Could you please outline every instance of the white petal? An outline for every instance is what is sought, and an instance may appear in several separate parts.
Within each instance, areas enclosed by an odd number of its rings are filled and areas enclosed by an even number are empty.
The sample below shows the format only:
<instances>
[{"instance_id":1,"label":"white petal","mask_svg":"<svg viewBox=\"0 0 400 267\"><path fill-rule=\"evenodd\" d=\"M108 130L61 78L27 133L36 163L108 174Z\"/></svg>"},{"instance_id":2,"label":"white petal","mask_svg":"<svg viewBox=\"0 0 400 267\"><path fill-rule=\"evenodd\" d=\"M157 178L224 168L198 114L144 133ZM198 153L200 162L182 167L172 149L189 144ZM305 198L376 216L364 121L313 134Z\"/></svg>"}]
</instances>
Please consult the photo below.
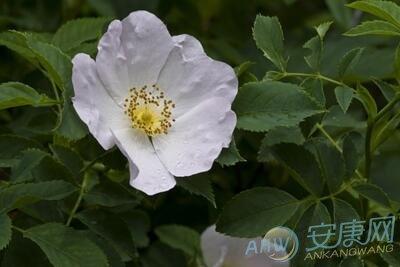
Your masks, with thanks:
<instances>
[{"instance_id":1,"label":"white petal","mask_svg":"<svg viewBox=\"0 0 400 267\"><path fill-rule=\"evenodd\" d=\"M212 225L203 232L201 236L201 247L203 255L205 262L208 267L222 267L228 252L228 243L226 239L228 238L216 232L216 225Z\"/></svg>"},{"instance_id":2,"label":"white petal","mask_svg":"<svg viewBox=\"0 0 400 267\"><path fill-rule=\"evenodd\" d=\"M169 54L174 44L172 38L163 22L153 14L145 11L138 11L132 13L122 21L123 28L121 37L122 45L128 58L128 70L131 80L131 85L141 85L150 84L156 82L160 71L164 65Z\"/></svg>"},{"instance_id":3,"label":"white petal","mask_svg":"<svg viewBox=\"0 0 400 267\"><path fill-rule=\"evenodd\" d=\"M176 176L187 176L206 171L212 167L213 162L220 153L223 147L229 146L234 128L236 124L236 118L235 114L231 109L231 103L223 98L212 98L195 107L185 114L177 119L169 130L168 134L155 136L153 139L153 144L159 157L169 171Z\"/></svg>"},{"instance_id":4,"label":"white petal","mask_svg":"<svg viewBox=\"0 0 400 267\"><path fill-rule=\"evenodd\" d=\"M172 38L163 22L154 15L145 11L138 11L132 13L121 22L115 21L111 23L108 30L99 43L99 52L96 60L97 64L98 70L104 83L119 104L127 96L129 88L141 86L155 84L159 74L174 44Z\"/></svg>"},{"instance_id":5,"label":"white petal","mask_svg":"<svg viewBox=\"0 0 400 267\"><path fill-rule=\"evenodd\" d=\"M117 127L121 127L127 123L124 115L122 111L115 103L108 94L101 82L97 73L95 63L87 54L78 54L73 59L73 70L72 79L75 95L72 100L75 109L80 117L87 125L90 131L95 137L104 149L110 149L114 144L114 139L110 130L110 128Z\"/></svg>"},{"instance_id":6,"label":"white petal","mask_svg":"<svg viewBox=\"0 0 400 267\"><path fill-rule=\"evenodd\" d=\"M240 238L236 238L223 235L215 231L215 226L211 226L205 230L201 236L201 247L205 261L208 267L218 267L222 266L237 267L242 267L246 266L253 267L285 267L289 266L289 262L283 263L275 262L267 257L265 254L252 255L251 257L245 255L246 249L250 240L255 240L258 245L261 243L261 238L254 239Z\"/></svg>"},{"instance_id":7,"label":"white petal","mask_svg":"<svg viewBox=\"0 0 400 267\"><path fill-rule=\"evenodd\" d=\"M124 155L129 159L130 167L130 173L131 177L130 184L134 187L144 192L149 195L152 195L169 190L175 186L176 182L174 178L163 165L157 156L149 139L145 134L140 131L130 128L121 129L113 130L117 145Z\"/></svg>"},{"instance_id":8,"label":"white petal","mask_svg":"<svg viewBox=\"0 0 400 267\"><path fill-rule=\"evenodd\" d=\"M175 41L177 42L171 52L164 67L161 71L158 83L161 88L165 91L168 98L174 101L176 107L173 111L173 116L178 117L202 102L213 97L220 97L225 98L227 102L232 102L237 93L238 82L233 69L227 64L213 60L202 52L201 46L197 40L192 37L176 37Z\"/></svg>"},{"instance_id":9,"label":"white petal","mask_svg":"<svg viewBox=\"0 0 400 267\"><path fill-rule=\"evenodd\" d=\"M115 20L110 23L107 31L100 40L98 46L98 51L96 59L96 64L97 70L102 81L109 93L117 103L124 97L126 97L129 86L129 77L127 65L127 58L121 43L122 25L121 21Z\"/></svg>"},{"instance_id":10,"label":"white petal","mask_svg":"<svg viewBox=\"0 0 400 267\"><path fill-rule=\"evenodd\" d=\"M186 59L192 58L200 56L205 56L205 53L203 48L201 44L197 39L192 36L186 34L182 34L182 35L173 36L173 39L174 43L182 48L183 57Z\"/></svg>"}]
</instances>

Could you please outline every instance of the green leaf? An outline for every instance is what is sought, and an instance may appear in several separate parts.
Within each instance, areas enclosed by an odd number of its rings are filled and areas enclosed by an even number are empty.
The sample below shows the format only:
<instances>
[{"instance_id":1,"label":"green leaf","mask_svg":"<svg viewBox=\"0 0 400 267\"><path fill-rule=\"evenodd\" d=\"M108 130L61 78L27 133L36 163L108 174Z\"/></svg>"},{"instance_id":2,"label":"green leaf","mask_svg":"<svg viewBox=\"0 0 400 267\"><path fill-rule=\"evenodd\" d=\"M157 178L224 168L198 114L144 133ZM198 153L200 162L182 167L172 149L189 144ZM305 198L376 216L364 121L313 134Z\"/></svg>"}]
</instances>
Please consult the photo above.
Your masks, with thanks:
<instances>
[{"instance_id":1,"label":"green leaf","mask_svg":"<svg viewBox=\"0 0 400 267\"><path fill-rule=\"evenodd\" d=\"M301 85L308 94L312 97L323 107L324 107L326 103L326 99L324 90L323 86L323 82L321 79L307 78L309 79L305 79Z\"/></svg>"},{"instance_id":2,"label":"green leaf","mask_svg":"<svg viewBox=\"0 0 400 267\"><path fill-rule=\"evenodd\" d=\"M240 155L239 151L236 146L236 142L233 138L228 148L224 148L219 156L216 160L221 166L232 166L240 162L245 162L246 160Z\"/></svg>"},{"instance_id":3,"label":"green leaf","mask_svg":"<svg viewBox=\"0 0 400 267\"><path fill-rule=\"evenodd\" d=\"M393 138L390 142L389 139L387 145L390 150L388 151L383 151L381 150L379 154L375 155L374 159L372 163L371 174L371 181L378 186L383 189L390 199L400 203L400 181L398 175L400 171L400 154L398 148L397 138Z\"/></svg>"},{"instance_id":4,"label":"green leaf","mask_svg":"<svg viewBox=\"0 0 400 267\"><path fill-rule=\"evenodd\" d=\"M29 46L35 54L41 64L47 72L50 80L54 81L58 88L63 91L64 104L57 128L57 133L66 138L72 140L78 140L84 137L87 133L87 128L79 118L72 106L71 98L73 94L72 81L71 82L72 72L72 64L70 58L58 48L50 44L44 43L37 40L28 35L27 38L27 42Z\"/></svg>"},{"instance_id":5,"label":"green leaf","mask_svg":"<svg viewBox=\"0 0 400 267\"><path fill-rule=\"evenodd\" d=\"M32 167L31 173L35 181L51 181L55 179L55 178L73 183L76 183L77 179L74 179L74 175L68 170L68 168L59 161L47 154L37 165Z\"/></svg>"},{"instance_id":6,"label":"green leaf","mask_svg":"<svg viewBox=\"0 0 400 267\"><path fill-rule=\"evenodd\" d=\"M22 83L16 82L9 82L0 84L0 110L9 108L29 105L35 107L43 107L55 105L58 102L42 94L39 94L36 90L29 86Z\"/></svg>"},{"instance_id":7,"label":"green leaf","mask_svg":"<svg viewBox=\"0 0 400 267\"><path fill-rule=\"evenodd\" d=\"M11 229L12 225L11 220L7 215L8 214L0 214L0 251L6 247L10 241L11 239L12 233Z\"/></svg>"},{"instance_id":8,"label":"green leaf","mask_svg":"<svg viewBox=\"0 0 400 267\"><path fill-rule=\"evenodd\" d=\"M395 3L390 1L372 0L363 0L361 1L355 1L347 5L349 7L369 13L373 15L389 22L400 27L400 7Z\"/></svg>"},{"instance_id":9,"label":"green leaf","mask_svg":"<svg viewBox=\"0 0 400 267\"><path fill-rule=\"evenodd\" d=\"M146 252L142 255L141 260L143 267L187 267L188 264L184 256L186 256L180 251L172 248L156 240L149 248Z\"/></svg>"},{"instance_id":10,"label":"green leaf","mask_svg":"<svg viewBox=\"0 0 400 267\"><path fill-rule=\"evenodd\" d=\"M125 189L124 185L114 182L113 182L108 179L102 179L100 183L92 188L91 190L84 195L84 200L90 205L99 205L107 207L114 207L124 205L130 205L132 208L140 204L142 197L138 192L130 189L131 188Z\"/></svg>"},{"instance_id":11,"label":"green leaf","mask_svg":"<svg viewBox=\"0 0 400 267\"><path fill-rule=\"evenodd\" d=\"M28 204L33 203L39 200L59 200L64 198L68 196L77 191L76 187L66 182L54 180L54 181L34 183L28 183L12 185L6 187L0 188L0 213L7 212L15 208Z\"/></svg>"},{"instance_id":12,"label":"green leaf","mask_svg":"<svg viewBox=\"0 0 400 267\"><path fill-rule=\"evenodd\" d=\"M294 144L286 143L278 144L272 147L273 152L275 157L287 168L294 179L307 190L314 195L318 196L322 193L324 185L324 181L321 176L321 173L319 165L316 159L313 154L302 146Z\"/></svg>"},{"instance_id":13,"label":"green leaf","mask_svg":"<svg viewBox=\"0 0 400 267\"><path fill-rule=\"evenodd\" d=\"M77 214L76 217L92 231L105 239L114 246L116 247L117 251L128 255L132 258L136 258L135 251L135 246L130 232L126 224L117 214L113 214L105 211L99 210L86 210Z\"/></svg>"},{"instance_id":14,"label":"green leaf","mask_svg":"<svg viewBox=\"0 0 400 267\"><path fill-rule=\"evenodd\" d=\"M55 124L56 124L57 116L56 112L53 113L54 109L42 108L38 108L26 107L18 111L19 116L16 116L13 121L11 126L14 132L18 132L26 136L47 136L51 135ZM12 111L6 111L9 112L14 112Z\"/></svg>"},{"instance_id":15,"label":"green leaf","mask_svg":"<svg viewBox=\"0 0 400 267\"><path fill-rule=\"evenodd\" d=\"M296 126L292 127L279 127L267 132L262 141L258 155L258 160L262 162L266 162L273 159L271 147L277 144L284 143L293 143L299 145L303 144L306 141L301 131L300 127Z\"/></svg>"},{"instance_id":16,"label":"green leaf","mask_svg":"<svg viewBox=\"0 0 400 267\"><path fill-rule=\"evenodd\" d=\"M358 116L354 114L349 112L345 114L339 105L334 105L330 107L330 108L326 115L325 115L323 119L322 124L324 127L332 127L336 130L340 130L347 129L351 130L355 129L358 130L362 130L366 127L366 123L363 119Z\"/></svg>"},{"instance_id":17,"label":"green leaf","mask_svg":"<svg viewBox=\"0 0 400 267\"><path fill-rule=\"evenodd\" d=\"M29 149L24 151L23 151L20 158L18 162L15 166L12 167L12 173L10 179L13 182L22 182L31 180L34 178L32 172L33 169L40 164L41 161L47 156L49 156L49 154L43 151L36 149Z\"/></svg>"},{"instance_id":18,"label":"green leaf","mask_svg":"<svg viewBox=\"0 0 400 267\"><path fill-rule=\"evenodd\" d=\"M199 195L210 201L213 206L216 207L215 198L213 191L213 190L210 179L208 175L200 174L196 175L194 175L189 177L177 178L176 177L177 183L177 184L186 190L196 195Z\"/></svg>"},{"instance_id":19,"label":"green leaf","mask_svg":"<svg viewBox=\"0 0 400 267\"><path fill-rule=\"evenodd\" d=\"M400 249L400 245L397 243L395 243L394 246L393 251L389 253L383 253L379 255L388 263L390 267L395 267L400 265L400 255L398 252Z\"/></svg>"},{"instance_id":20,"label":"green leaf","mask_svg":"<svg viewBox=\"0 0 400 267\"><path fill-rule=\"evenodd\" d=\"M400 45L398 45L396 49L395 53L394 66L395 76L398 80L400 77ZM383 81L382 81L383 83L385 82ZM390 101L389 99L388 101ZM386 98L386 95L385 96Z\"/></svg>"},{"instance_id":21,"label":"green leaf","mask_svg":"<svg viewBox=\"0 0 400 267\"><path fill-rule=\"evenodd\" d=\"M54 267L49 262L46 256L38 246L32 241L23 237L19 232L14 231L13 234L12 240L5 251L4 250L4 255L1 260L1 266L20 267L28 266L33 267Z\"/></svg>"},{"instance_id":22,"label":"green leaf","mask_svg":"<svg viewBox=\"0 0 400 267\"><path fill-rule=\"evenodd\" d=\"M305 57L305 59L310 68L314 70L319 70L323 51L323 41L327 31L328 31L332 23L333 22L326 22L321 24L317 27L314 28L317 32L317 36L316 36L312 38L303 45L303 47L311 50L311 54Z\"/></svg>"},{"instance_id":23,"label":"green leaf","mask_svg":"<svg viewBox=\"0 0 400 267\"><path fill-rule=\"evenodd\" d=\"M288 221L285 225L291 229L295 229L303 215L311 206L315 204L315 200L311 199L306 199L299 201L299 205L295 213L294 214Z\"/></svg>"},{"instance_id":24,"label":"green leaf","mask_svg":"<svg viewBox=\"0 0 400 267\"><path fill-rule=\"evenodd\" d=\"M353 189L359 193L359 194L368 199L377 203L378 204L383 206L387 208L391 208L391 205L388 197L386 193L379 187L375 185L371 184L363 183L365 184L361 184L354 186L353 185Z\"/></svg>"},{"instance_id":25,"label":"green leaf","mask_svg":"<svg viewBox=\"0 0 400 267\"><path fill-rule=\"evenodd\" d=\"M281 71L285 71L287 63L287 60L284 56L283 33L278 17L269 17L258 15L255 21L253 31L253 36L256 43L257 47L263 51L265 56Z\"/></svg>"},{"instance_id":26,"label":"green leaf","mask_svg":"<svg viewBox=\"0 0 400 267\"><path fill-rule=\"evenodd\" d=\"M316 30L318 35L321 39L322 40L323 40L327 32L330 28L333 22L332 21L328 21L328 22L323 23L316 27L315 26L315 30Z\"/></svg>"},{"instance_id":27,"label":"green leaf","mask_svg":"<svg viewBox=\"0 0 400 267\"><path fill-rule=\"evenodd\" d=\"M87 135L88 131L87 126L81 121L72 105L70 98L66 98L64 95L65 100L63 109L62 113L57 130L57 133L66 138L70 140L77 140L81 139Z\"/></svg>"},{"instance_id":28,"label":"green leaf","mask_svg":"<svg viewBox=\"0 0 400 267\"><path fill-rule=\"evenodd\" d=\"M94 243L104 252L107 257L108 262L108 266L113 267L125 267L125 263L122 260L120 256L113 246L107 242L108 241L104 239L89 231L85 231L84 233L87 238Z\"/></svg>"},{"instance_id":29,"label":"green leaf","mask_svg":"<svg viewBox=\"0 0 400 267\"><path fill-rule=\"evenodd\" d=\"M36 60L35 55L28 46L24 34L16 31L9 31L5 32L1 32L0 35L0 45L6 46L9 49L15 52L20 55L27 60L35 65L36 65Z\"/></svg>"},{"instance_id":30,"label":"green leaf","mask_svg":"<svg viewBox=\"0 0 400 267\"><path fill-rule=\"evenodd\" d=\"M63 223L67 220L65 211L65 207L63 201L41 201L23 206L18 208L20 211L39 221L44 222L56 222Z\"/></svg>"},{"instance_id":31,"label":"green leaf","mask_svg":"<svg viewBox=\"0 0 400 267\"><path fill-rule=\"evenodd\" d=\"M333 198L332 203L333 201L333 207L334 213L333 211L334 218L334 222L338 225L341 223L347 222L355 220L359 220L360 218L356 210L350 204L343 200L337 198Z\"/></svg>"},{"instance_id":32,"label":"green leaf","mask_svg":"<svg viewBox=\"0 0 400 267\"><path fill-rule=\"evenodd\" d=\"M72 86L71 81L72 70L72 66L71 59L58 48L50 44L45 43L38 40L28 34L26 36L28 45L33 52L40 63L47 72L50 79L54 81L58 87L62 90L67 90L67 88Z\"/></svg>"},{"instance_id":33,"label":"green leaf","mask_svg":"<svg viewBox=\"0 0 400 267\"><path fill-rule=\"evenodd\" d=\"M336 99L343 112L346 113L353 99L354 95L354 90L351 88L347 86L343 85L344 86L339 86L335 88L335 93Z\"/></svg>"},{"instance_id":34,"label":"green leaf","mask_svg":"<svg viewBox=\"0 0 400 267\"><path fill-rule=\"evenodd\" d=\"M254 237L265 234L266 232L274 227L284 225L295 212L298 206L298 200L284 191L274 188L265 187L261 188L255 188L244 191L235 196L225 205L217 222L217 231L223 233L234 236L243 237Z\"/></svg>"},{"instance_id":35,"label":"green leaf","mask_svg":"<svg viewBox=\"0 0 400 267\"><path fill-rule=\"evenodd\" d=\"M330 192L333 193L337 192L340 188L344 180L345 176L345 165L344 160L340 152L331 144L326 142L325 139L315 139L311 141L311 145L320 167L321 173L327 184Z\"/></svg>"},{"instance_id":36,"label":"green leaf","mask_svg":"<svg viewBox=\"0 0 400 267\"><path fill-rule=\"evenodd\" d=\"M114 17L116 16L116 12L115 10L116 6L114 6L112 2L110 2L107 0L88 0L88 3L98 14L106 16L110 16Z\"/></svg>"},{"instance_id":37,"label":"green leaf","mask_svg":"<svg viewBox=\"0 0 400 267\"><path fill-rule=\"evenodd\" d=\"M83 43L76 47L71 49L66 52L69 56L73 57L79 53L83 53L87 54L93 58L95 58L95 57L97 53L97 48L98 42L97 41L93 42Z\"/></svg>"},{"instance_id":38,"label":"green leaf","mask_svg":"<svg viewBox=\"0 0 400 267\"><path fill-rule=\"evenodd\" d=\"M359 84L357 87L356 96L356 97L363 105L370 118L372 118L376 116L378 111L377 112L377 107L376 103L374 99L366 88Z\"/></svg>"},{"instance_id":39,"label":"green leaf","mask_svg":"<svg viewBox=\"0 0 400 267\"><path fill-rule=\"evenodd\" d=\"M14 135L0 135L0 167L11 167L17 162L16 158L20 152L29 148L41 148L41 145L35 141L31 139L26 138Z\"/></svg>"},{"instance_id":40,"label":"green leaf","mask_svg":"<svg viewBox=\"0 0 400 267\"><path fill-rule=\"evenodd\" d=\"M380 90L382 94L388 102L392 100L395 96L397 92L397 90L395 86L391 84L381 80L375 80L374 82L378 87ZM395 60L400 64L400 55L399 53L399 58ZM399 76L400 74L400 65L399 67ZM397 49L396 51L398 51Z\"/></svg>"},{"instance_id":41,"label":"green leaf","mask_svg":"<svg viewBox=\"0 0 400 267\"><path fill-rule=\"evenodd\" d=\"M372 135L372 141L371 150L374 151L382 144L387 141L391 139L389 138L391 137L398 132L398 127L400 124L400 117L399 115L395 115L390 119L387 120L385 119L381 121L377 124L375 124L374 131Z\"/></svg>"},{"instance_id":42,"label":"green leaf","mask_svg":"<svg viewBox=\"0 0 400 267\"><path fill-rule=\"evenodd\" d=\"M239 65L234 68L236 76L239 78L249 70L251 66L255 64L255 63L250 61L247 61L243 62L243 63Z\"/></svg>"},{"instance_id":43,"label":"green leaf","mask_svg":"<svg viewBox=\"0 0 400 267\"><path fill-rule=\"evenodd\" d=\"M326 3L336 21L344 28L348 28L351 26L352 20L352 15L349 9L344 6L348 3L347 2L346 0L325 0Z\"/></svg>"},{"instance_id":44,"label":"green leaf","mask_svg":"<svg viewBox=\"0 0 400 267\"><path fill-rule=\"evenodd\" d=\"M345 33L344 34L344 35L352 37L356 36L369 35L374 35L395 36L399 36L400 34L400 29L392 24L388 22L380 20L374 20L372 21L366 21L354 27Z\"/></svg>"},{"instance_id":45,"label":"green leaf","mask_svg":"<svg viewBox=\"0 0 400 267\"><path fill-rule=\"evenodd\" d=\"M57 159L61 162L77 177L80 173L84 166L83 160L78 153L71 149L67 147L58 145L52 145L51 148Z\"/></svg>"},{"instance_id":46,"label":"green leaf","mask_svg":"<svg viewBox=\"0 0 400 267\"><path fill-rule=\"evenodd\" d=\"M352 132L347 135L346 136L343 141L343 157L345 162L346 168L346 178L348 178L352 177L359 164L359 162L363 156L362 153L359 148L358 144L362 142L363 142L362 137L359 133L355 132Z\"/></svg>"},{"instance_id":47,"label":"green leaf","mask_svg":"<svg viewBox=\"0 0 400 267\"><path fill-rule=\"evenodd\" d=\"M184 226L178 225L164 225L156 228L155 231L156 235L159 237L160 241L170 246L171 247L182 251L193 258L198 256L201 252L200 245L200 236L197 232L190 228Z\"/></svg>"},{"instance_id":48,"label":"green leaf","mask_svg":"<svg viewBox=\"0 0 400 267\"><path fill-rule=\"evenodd\" d=\"M238 116L237 128L253 131L267 131L280 126L288 127L297 125L306 118L324 111L313 99L306 94L302 88L296 85L292 84L273 81L265 81L257 83L248 83L242 87L237 96L233 106Z\"/></svg>"},{"instance_id":49,"label":"green leaf","mask_svg":"<svg viewBox=\"0 0 400 267\"><path fill-rule=\"evenodd\" d=\"M43 42L48 43L50 43L52 39L53 35L53 33L47 32L37 32L32 31L28 32L24 32L32 36L36 39Z\"/></svg>"},{"instance_id":50,"label":"green leaf","mask_svg":"<svg viewBox=\"0 0 400 267\"><path fill-rule=\"evenodd\" d=\"M70 50L77 47L81 44L88 41L94 40L100 37L102 33L103 29L105 25L110 19L106 18L82 18L70 21L69 21L61 26L57 31L53 37L52 42L55 46L58 46L61 50L66 51Z\"/></svg>"},{"instance_id":51,"label":"green leaf","mask_svg":"<svg viewBox=\"0 0 400 267\"><path fill-rule=\"evenodd\" d=\"M343 77L350 72L351 73L354 69L354 68L358 63L363 52L364 52L364 48L354 48L345 54L341 60L339 64L339 69L338 69L340 78L341 77Z\"/></svg>"},{"instance_id":52,"label":"green leaf","mask_svg":"<svg viewBox=\"0 0 400 267\"><path fill-rule=\"evenodd\" d=\"M344 259L340 262L340 263L339 267L364 267L364 265L362 261L359 258L355 257L349 257Z\"/></svg>"},{"instance_id":53,"label":"green leaf","mask_svg":"<svg viewBox=\"0 0 400 267\"><path fill-rule=\"evenodd\" d=\"M151 228L149 216L144 212L140 210L132 210L134 211L125 212L120 214L121 218L126 224L131 234L133 241L137 247L147 247L150 241L147 235Z\"/></svg>"},{"instance_id":54,"label":"green leaf","mask_svg":"<svg viewBox=\"0 0 400 267\"><path fill-rule=\"evenodd\" d=\"M299 239L299 244L301 244L304 249L300 249L299 252L293 261L293 264L298 264L294 266L308 267L309 266L314 266L314 262L309 262L309 264L304 264L304 259L306 251L305 248L309 248L314 245L312 239L307 237L308 230L310 226L317 225L321 225L322 223L326 224L330 224L331 218L328 210L325 205L321 202L317 202L317 203L309 207L303 214L295 227L295 231L298 235Z\"/></svg>"},{"instance_id":55,"label":"green leaf","mask_svg":"<svg viewBox=\"0 0 400 267\"><path fill-rule=\"evenodd\" d=\"M106 257L99 247L96 246L93 242L86 238L81 234L61 224L53 223L48 223L33 227L24 231L23 236L33 241L40 246L47 256L50 262L56 267L81 267L79 266L95 267L108 266L107 258Z\"/></svg>"}]
</instances>

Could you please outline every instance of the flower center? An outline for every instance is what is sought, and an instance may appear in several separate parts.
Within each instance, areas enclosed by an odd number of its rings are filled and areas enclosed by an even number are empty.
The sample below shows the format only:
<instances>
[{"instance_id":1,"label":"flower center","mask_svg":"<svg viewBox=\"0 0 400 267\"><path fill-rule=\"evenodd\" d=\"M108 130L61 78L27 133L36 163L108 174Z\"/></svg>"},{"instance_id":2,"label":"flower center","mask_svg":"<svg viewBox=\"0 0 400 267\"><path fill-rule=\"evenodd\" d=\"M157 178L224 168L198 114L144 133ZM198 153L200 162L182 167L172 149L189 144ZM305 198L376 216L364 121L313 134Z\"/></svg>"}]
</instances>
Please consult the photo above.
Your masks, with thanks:
<instances>
[{"instance_id":1,"label":"flower center","mask_svg":"<svg viewBox=\"0 0 400 267\"><path fill-rule=\"evenodd\" d=\"M146 85L140 88L131 88L129 94L124 103L125 112L130 118L132 127L144 131L149 136L154 136L160 134L167 134L170 127L175 120L172 117L172 111L175 105L171 100L165 98L164 94L156 84L149 86Z\"/></svg>"}]
</instances>

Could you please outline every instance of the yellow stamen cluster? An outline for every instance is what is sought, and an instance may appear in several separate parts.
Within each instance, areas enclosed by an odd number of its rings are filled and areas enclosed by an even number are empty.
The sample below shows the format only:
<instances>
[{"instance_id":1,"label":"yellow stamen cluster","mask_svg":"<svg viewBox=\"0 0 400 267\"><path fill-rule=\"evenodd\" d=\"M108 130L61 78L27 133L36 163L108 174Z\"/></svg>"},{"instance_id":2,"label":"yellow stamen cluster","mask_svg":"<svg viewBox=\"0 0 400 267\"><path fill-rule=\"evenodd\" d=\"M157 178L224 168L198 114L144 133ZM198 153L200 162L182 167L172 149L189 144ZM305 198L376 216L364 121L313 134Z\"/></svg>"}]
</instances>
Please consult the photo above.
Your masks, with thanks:
<instances>
[{"instance_id":1,"label":"yellow stamen cluster","mask_svg":"<svg viewBox=\"0 0 400 267\"><path fill-rule=\"evenodd\" d=\"M175 105L172 100L166 99L164 94L156 84L149 86L146 85L142 87L130 89L129 94L124 103L125 112L129 117L132 123L132 127L144 131L149 136L154 136L160 134L167 134L170 127L175 120L172 117L172 111Z\"/></svg>"}]
</instances>

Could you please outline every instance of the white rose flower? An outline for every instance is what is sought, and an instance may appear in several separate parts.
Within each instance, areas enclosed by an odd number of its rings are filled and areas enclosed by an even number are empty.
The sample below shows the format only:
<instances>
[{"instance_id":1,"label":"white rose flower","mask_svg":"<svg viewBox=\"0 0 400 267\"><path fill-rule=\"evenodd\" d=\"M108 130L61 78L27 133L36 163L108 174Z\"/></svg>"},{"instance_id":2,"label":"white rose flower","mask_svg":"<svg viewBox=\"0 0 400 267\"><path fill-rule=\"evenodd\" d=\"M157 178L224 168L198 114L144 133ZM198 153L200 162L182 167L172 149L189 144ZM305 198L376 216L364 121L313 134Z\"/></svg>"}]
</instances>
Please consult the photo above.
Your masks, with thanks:
<instances>
[{"instance_id":1,"label":"white rose flower","mask_svg":"<svg viewBox=\"0 0 400 267\"><path fill-rule=\"evenodd\" d=\"M107 31L99 42L96 60L91 59L87 54L77 54L73 60L73 75L72 79L75 93L73 104L79 116L88 126L91 133L106 150L116 145L129 160L130 174L130 185L150 195L169 190L176 185L175 177L188 176L209 170L223 148L229 146L236 121L236 115L231 109L231 105L237 93L238 82L233 69L224 63L213 60L206 55L199 41L188 35L171 36L163 23L154 15L145 11L136 11L121 21L115 19L109 26Z\"/></svg>"},{"instance_id":2,"label":"white rose flower","mask_svg":"<svg viewBox=\"0 0 400 267\"><path fill-rule=\"evenodd\" d=\"M246 238L240 238L230 237L216 232L214 225L206 229L201 236L201 247L205 263L206 263L207 267L290 267L290 262L279 262L271 260L263 253L246 256L246 250L250 241L256 241L257 245L261 243L261 238L250 239Z\"/></svg>"}]
</instances>

